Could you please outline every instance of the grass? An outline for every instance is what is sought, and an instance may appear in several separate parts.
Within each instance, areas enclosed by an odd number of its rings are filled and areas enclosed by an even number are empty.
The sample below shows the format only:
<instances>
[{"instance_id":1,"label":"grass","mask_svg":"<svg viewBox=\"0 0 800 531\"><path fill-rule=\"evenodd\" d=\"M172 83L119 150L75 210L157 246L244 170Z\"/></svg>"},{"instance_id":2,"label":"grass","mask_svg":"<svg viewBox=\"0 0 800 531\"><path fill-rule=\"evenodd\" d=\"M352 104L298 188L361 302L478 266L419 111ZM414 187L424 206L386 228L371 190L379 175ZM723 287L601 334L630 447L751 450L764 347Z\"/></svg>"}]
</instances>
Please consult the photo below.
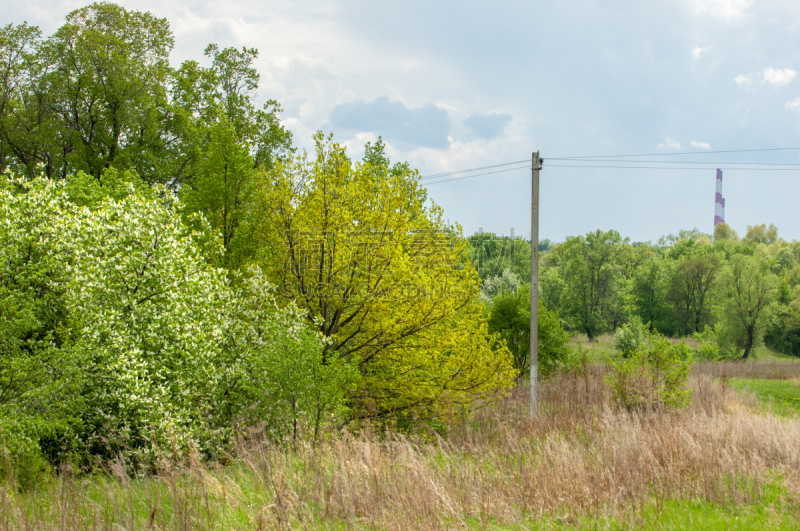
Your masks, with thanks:
<instances>
[{"instance_id":1,"label":"grass","mask_svg":"<svg viewBox=\"0 0 800 531\"><path fill-rule=\"evenodd\" d=\"M796 416L800 411L800 384L799 380L773 379L739 378L730 380L730 384L737 389L750 391L754 394L760 404L776 414L786 416Z\"/></svg>"},{"instance_id":2,"label":"grass","mask_svg":"<svg viewBox=\"0 0 800 531\"><path fill-rule=\"evenodd\" d=\"M585 350L589 361L594 363L603 362L609 357L616 356L619 354L613 346L613 334L604 334L589 342L586 334L574 334L571 339L571 343L575 346L580 345L581 348Z\"/></svg>"},{"instance_id":3,"label":"grass","mask_svg":"<svg viewBox=\"0 0 800 531\"><path fill-rule=\"evenodd\" d=\"M19 493L9 486L0 491L0 530L86 530L393 529L779 529L800 528L800 458L795 445L800 436L800 418L782 418L756 408L756 402L703 374L693 375L694 401L689 408L678 411L629 412L615 408L603 381L603 366L587 366L582 374L562 376L541 385L541 415L532 421L527 417L527 388L519 387L502 400L477 412L469 422L452 426L446 439L433 434L361 433L332 435L317 448L306 444L278 446L255 435L241 442L237 455L225 466L198 462L164 463L159 475L141 479L129 478L122 463L109 463L107 475L84 477L66 470L38 490Z\"/></svg>"}]
</instances>

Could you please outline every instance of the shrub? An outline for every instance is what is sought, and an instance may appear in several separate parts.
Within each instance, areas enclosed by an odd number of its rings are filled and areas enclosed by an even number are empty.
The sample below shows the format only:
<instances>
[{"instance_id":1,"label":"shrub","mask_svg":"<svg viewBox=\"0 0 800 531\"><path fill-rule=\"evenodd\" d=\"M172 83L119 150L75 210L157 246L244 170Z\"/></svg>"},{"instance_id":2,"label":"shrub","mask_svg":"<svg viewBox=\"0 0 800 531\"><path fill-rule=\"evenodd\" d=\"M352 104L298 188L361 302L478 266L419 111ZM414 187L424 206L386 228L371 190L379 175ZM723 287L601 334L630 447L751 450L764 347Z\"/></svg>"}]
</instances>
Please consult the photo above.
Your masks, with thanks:
<instances>
[{"instance_id":1,"label":"shrub","mask_svg":"<svg viewBox=\"0 0 800 531\"><path fill-rule=\"evenodd\" d=\"M703 331L694 333L693 337L697 342L696 352L699 358L705 361L718 361L720 358L720 347L716 340L715 334L713 329L707 325L706 325Z\"/></svg>"},{"instance_id":2,"label":"shrub","mask_svg":"<svg viewBox=\"0 0 800 531\"><path fill-rule=\"evenodd\" d=\"M610 361L611 370L606 377L606 383L610 387L613 397L618 404L627 409L674 407L675 408L687 406L691 401L691 390L685 387L691 367L691 358L690 349L682 342L674 346L666 337L656 336L651 339L650 347L637 350L628 357Z\"/></svg>"},{"instance_id":3,"label":"shrub","mask_svg":"<svg viewBox=\"0 0 800 531\"><path fill-rule=\"evenodd\" d=\"M647 325L643 324L641 320L638 316L633 316L629 322L616 330L614 337L614 348L621 352L624 357L629 357L643 346L647 335Z\"/></svg>"}]
</instances>

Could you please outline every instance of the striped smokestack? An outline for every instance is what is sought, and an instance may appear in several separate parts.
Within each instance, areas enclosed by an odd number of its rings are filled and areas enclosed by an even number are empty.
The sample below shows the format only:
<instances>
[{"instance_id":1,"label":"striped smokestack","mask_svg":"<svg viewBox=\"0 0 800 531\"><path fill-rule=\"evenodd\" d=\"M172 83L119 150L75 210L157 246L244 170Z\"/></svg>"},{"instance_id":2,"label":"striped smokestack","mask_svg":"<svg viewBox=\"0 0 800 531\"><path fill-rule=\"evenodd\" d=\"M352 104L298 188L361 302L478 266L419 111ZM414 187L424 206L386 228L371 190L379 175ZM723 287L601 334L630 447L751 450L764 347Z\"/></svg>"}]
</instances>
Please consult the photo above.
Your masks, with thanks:
<instances>
[{"instance_id":1,"label":"striped smokestack","mask_svg":"<svg viewBox=\"0 0 800 531\"><path fill-rule=\"evenodd\" d=\"M725 202L722 196L722 173L721 169L716 169L716 184L714 226L715 228L719 223L724 222L725 214L724 215Z\"/></svg>"}]
</instances>

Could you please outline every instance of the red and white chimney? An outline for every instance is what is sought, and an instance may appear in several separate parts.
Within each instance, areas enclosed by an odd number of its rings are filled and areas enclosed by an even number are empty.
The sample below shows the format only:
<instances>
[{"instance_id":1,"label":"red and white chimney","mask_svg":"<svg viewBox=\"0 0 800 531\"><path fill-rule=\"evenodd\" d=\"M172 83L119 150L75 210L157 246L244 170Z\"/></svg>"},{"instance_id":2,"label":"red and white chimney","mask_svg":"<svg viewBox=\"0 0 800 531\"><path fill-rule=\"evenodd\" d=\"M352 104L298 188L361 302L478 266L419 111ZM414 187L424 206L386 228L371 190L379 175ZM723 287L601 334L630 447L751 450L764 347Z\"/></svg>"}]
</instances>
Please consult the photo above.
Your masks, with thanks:
<instances>
[{"instance_id":1,"label":"red and white chimney","mask_svg":"<svg viewBox=\"0 0 800 531\"><path fill-rule=\"evenodd\" d=\"M722 169L716 169L716 186L715 203L714 228L720 223L725 221L725 201L722 195Z\"/></svg>"}]
</instances>

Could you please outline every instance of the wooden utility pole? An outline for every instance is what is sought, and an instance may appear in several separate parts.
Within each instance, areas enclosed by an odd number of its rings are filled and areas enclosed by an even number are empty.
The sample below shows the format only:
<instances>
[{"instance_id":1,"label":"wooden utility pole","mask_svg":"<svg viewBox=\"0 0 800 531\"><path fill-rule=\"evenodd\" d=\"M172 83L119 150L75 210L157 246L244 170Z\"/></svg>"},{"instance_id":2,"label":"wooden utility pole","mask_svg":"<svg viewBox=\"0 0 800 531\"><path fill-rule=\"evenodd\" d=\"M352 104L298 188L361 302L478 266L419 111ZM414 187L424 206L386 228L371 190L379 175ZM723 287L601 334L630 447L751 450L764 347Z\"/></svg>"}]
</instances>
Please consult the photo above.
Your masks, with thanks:
<instances>
[{"instance_id":1,"label":"wooden utility pole","mask_svg":"<svg viewBox=\"0 0 800 531\"><path fill-rule=\"evenodd\" d=\"M533 152L532 157L532 182L531 205L531 275L530 300L530 417L536 417L538 408L538 305L539 291L538 287L539 229L539 173L541 161L538 152Z\"/></svg>"}]
</instances>

